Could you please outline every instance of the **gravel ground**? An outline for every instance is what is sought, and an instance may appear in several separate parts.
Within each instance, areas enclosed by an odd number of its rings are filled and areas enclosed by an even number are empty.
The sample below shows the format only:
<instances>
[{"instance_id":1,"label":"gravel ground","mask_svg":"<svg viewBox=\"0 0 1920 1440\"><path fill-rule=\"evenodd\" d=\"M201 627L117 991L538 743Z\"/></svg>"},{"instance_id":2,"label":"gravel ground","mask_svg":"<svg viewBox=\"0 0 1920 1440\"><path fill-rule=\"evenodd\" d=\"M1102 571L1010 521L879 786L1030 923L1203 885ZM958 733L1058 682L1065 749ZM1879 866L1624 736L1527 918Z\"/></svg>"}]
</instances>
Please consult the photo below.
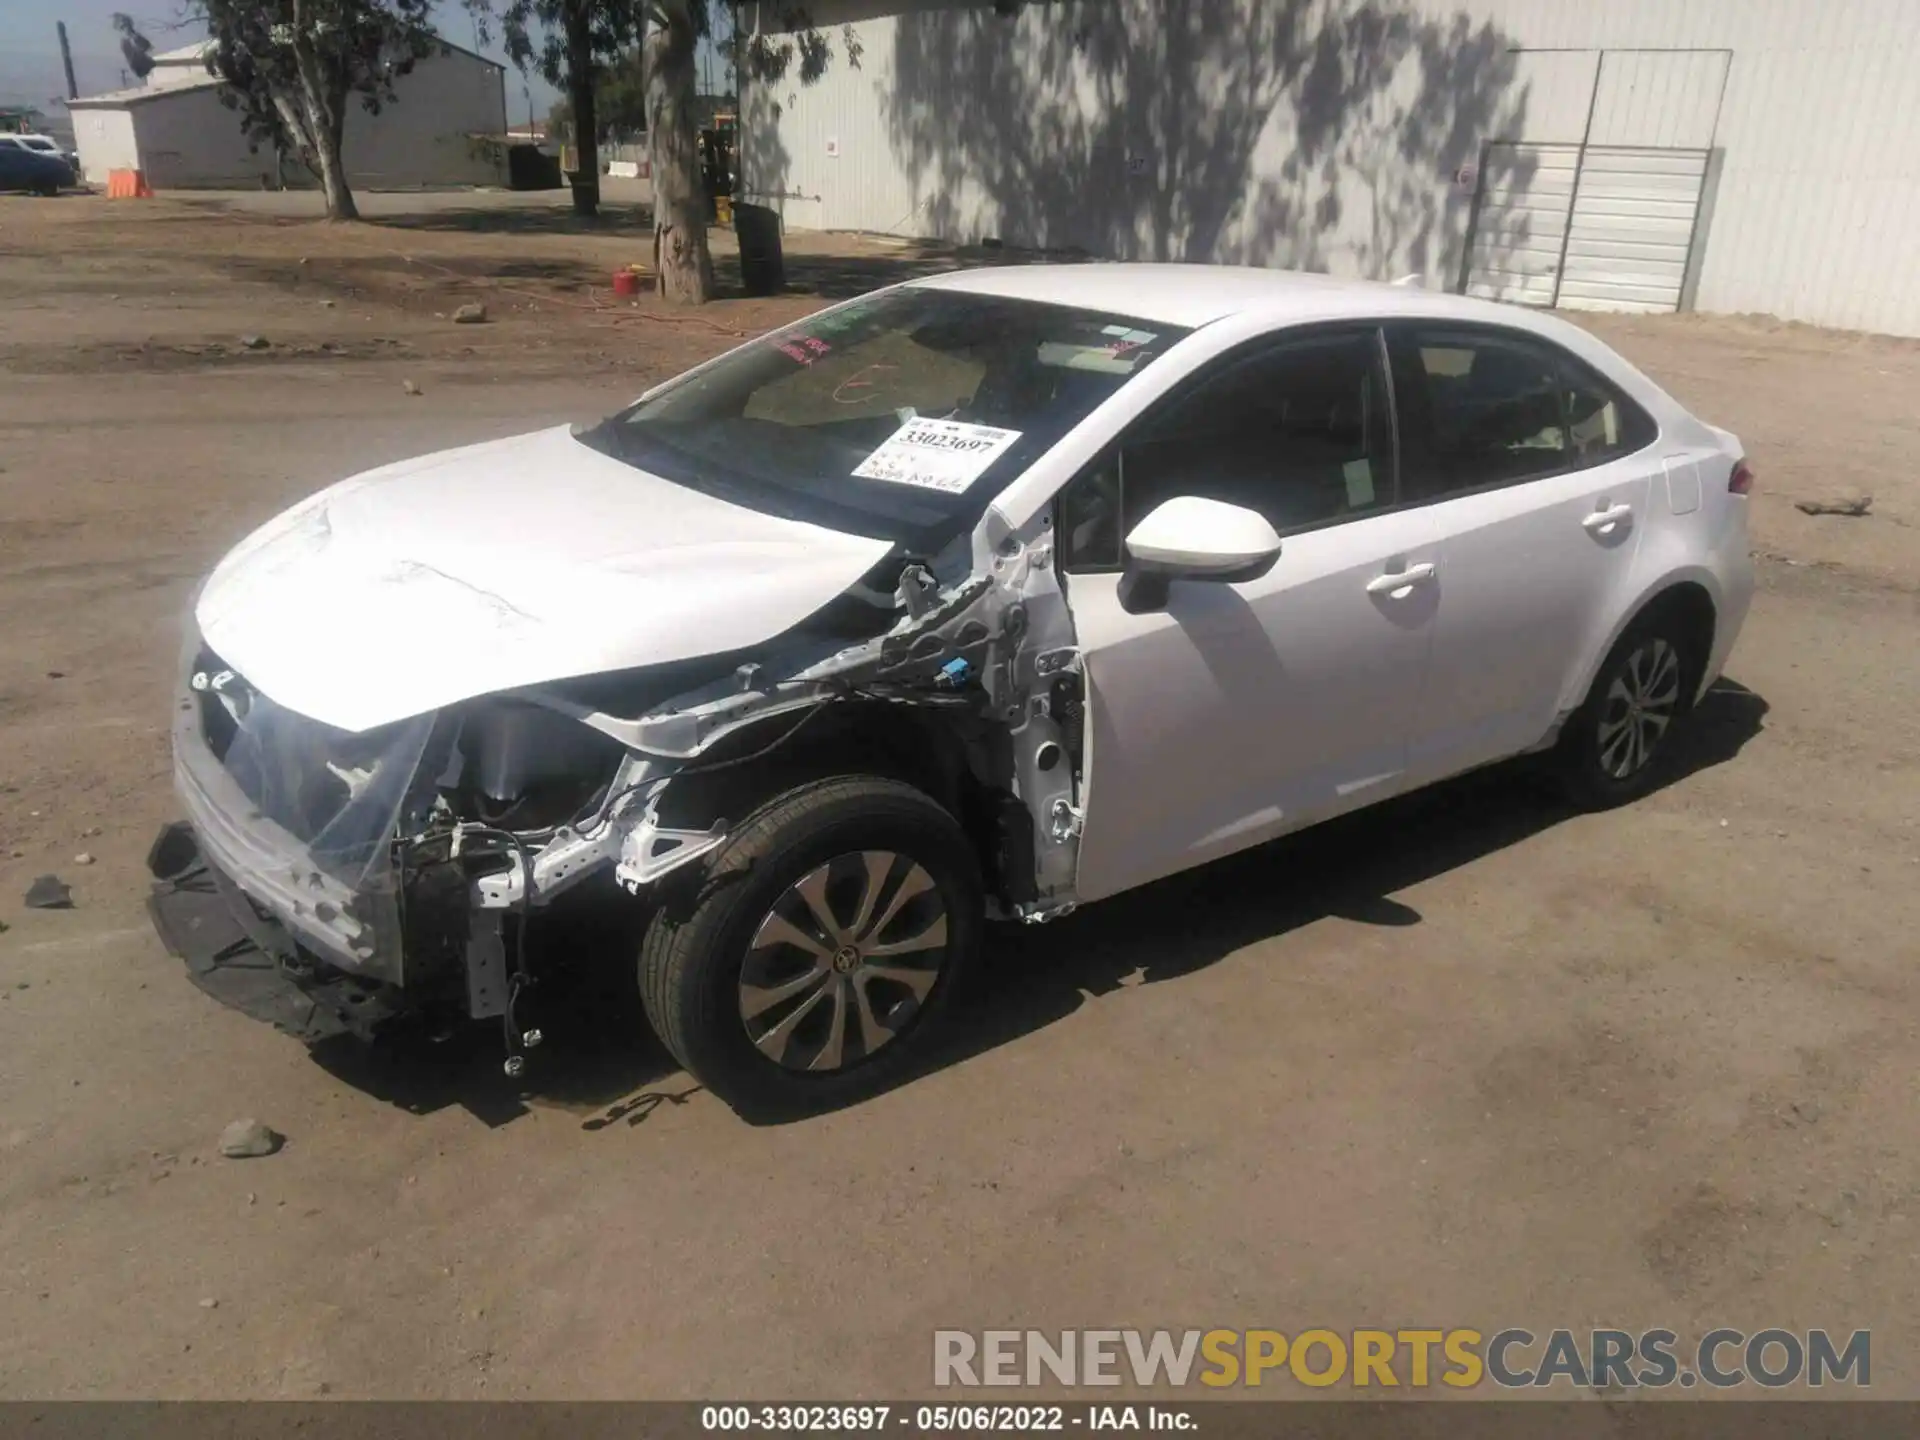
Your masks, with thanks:
<instances>
[{"instance_id":1,"label":"gravel ground","mask_svg":"<svg viewBox=\"0 0 1920 1440\"><path fill-rule=\"evenodd\" d=\"M1741 318L1608 321L1595 327L1699 411L1745 436L1761 482L1753 519L1762 586L1724 688L1698 715L1681 779L1627 811L1570 819L1495 771L1005 938L944 1067L872 1103L814 1122L754 1129L694 1087L633 1024L581 1021L516 1095L488 1050L316 1057L193 991L145 925L143 852L172 809L164 735L177 620L194 578L250 526L326 480L408 454L603 412L692 360L836 294L963 255L831 238L794 241L801 294L680 314L612 303L603 276L643 248L630 226L573 227L554 207L383 210L378 223L329 227L255 205L0 199L0 214L0 982L0 1396L829 1397L926 1394L935 1327L1330 1326L1873 1328L1875 1394L1920 1396L1920 1162L1912 1078L1920 1068L1920 349ZM288 1137L271 1157L221 1159L222 1130L246 1116ZM1866 519L1804 517L1793 500L1871 491ZM74 886L72 911L24 910L27 883L52 870ZM469 299L490 306L485 326L445 318Z\"/></svg>"}]
</instances>

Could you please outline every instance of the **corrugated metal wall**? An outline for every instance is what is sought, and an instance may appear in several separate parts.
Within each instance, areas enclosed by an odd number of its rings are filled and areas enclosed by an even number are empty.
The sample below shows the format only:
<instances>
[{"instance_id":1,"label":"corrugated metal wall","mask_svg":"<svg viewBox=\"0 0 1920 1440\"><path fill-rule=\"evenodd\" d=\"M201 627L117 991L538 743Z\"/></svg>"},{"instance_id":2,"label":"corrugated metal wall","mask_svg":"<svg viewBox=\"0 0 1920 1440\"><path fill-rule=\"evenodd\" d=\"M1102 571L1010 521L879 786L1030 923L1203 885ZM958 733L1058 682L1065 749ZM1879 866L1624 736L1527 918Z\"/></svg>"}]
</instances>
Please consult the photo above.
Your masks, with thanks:
<instances>
[{"instance_id":1,"label":"corrugated metal wall","mask_svg":"<svg viewBox=\"0 0 1920 1440\"><path fill-rule=\"evenodd\" d=\"M927 0L813 0L813 17L832 32L849 21L862 51L856 68L841 57L817 85L748 86L746 172L797 225L1084 246L1098 254L1245 261L1389 277L1415 268L1452 284L1459 274L1474 183L1459 172L1491 140L1578 143L1592 120L1592 144L1645 149L1713 147L1721 153L1710 224L1702 238L1694 300L1701 310L1768 313L1812 323L1920 335L1920 274L1911 237L1920 227L1920 0L1352 0L1192 0L1172 8L1136 0L1030 5L1014 20ZM1178 18L1213 16L1212 33Z\"/></svg>"}]
</instances>

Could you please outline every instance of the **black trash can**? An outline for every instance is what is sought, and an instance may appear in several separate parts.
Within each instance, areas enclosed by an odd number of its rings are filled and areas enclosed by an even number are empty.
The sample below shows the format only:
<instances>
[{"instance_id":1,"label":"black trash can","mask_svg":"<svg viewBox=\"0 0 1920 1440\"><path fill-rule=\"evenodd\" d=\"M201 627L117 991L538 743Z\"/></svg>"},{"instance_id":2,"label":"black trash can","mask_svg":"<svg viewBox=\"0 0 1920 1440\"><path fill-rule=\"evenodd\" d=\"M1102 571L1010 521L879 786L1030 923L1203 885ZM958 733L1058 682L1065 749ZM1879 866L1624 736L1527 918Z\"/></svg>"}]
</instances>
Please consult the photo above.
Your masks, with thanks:
<instances>
[{"instance_id":1,"label":"black trash can","mask_svg":"<svg viewBox=\"0 0 1920 1440\"><path fill-rule=\"evenodd\" d=\"M743 288L748 296L768 296L782 293L785 283L780 218L776 211L764 206L751 204L736 204L733 209L734 227L738 241Z\"/></svg>"}]
</instances>

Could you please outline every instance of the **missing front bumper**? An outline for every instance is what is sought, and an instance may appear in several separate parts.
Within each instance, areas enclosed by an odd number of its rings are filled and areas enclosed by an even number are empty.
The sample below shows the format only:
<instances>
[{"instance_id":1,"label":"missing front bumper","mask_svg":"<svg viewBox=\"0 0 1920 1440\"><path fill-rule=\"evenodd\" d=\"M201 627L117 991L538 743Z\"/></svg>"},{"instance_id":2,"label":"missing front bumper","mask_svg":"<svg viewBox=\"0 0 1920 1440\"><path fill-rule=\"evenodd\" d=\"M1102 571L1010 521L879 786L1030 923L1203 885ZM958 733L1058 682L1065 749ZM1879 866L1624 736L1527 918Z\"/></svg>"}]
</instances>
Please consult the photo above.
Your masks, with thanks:
<instances>
[{"instance_id":1,"label":"missing front bumper","mask_svg":"<svg viewBox=\"0 0 1920 1440\"><path fill-rule=\"evenodd\" d=\"M217 1001L311 1045L345 1033L369 1040L384 1026L413 1010L413 1001L396 988L343 972L303 949L285 927L255 904L204 854L190 825L178 821L163 828L149 853L148 866L155 879L147 910L167 952L184 962L192 983Z\"/></svg>"}]
</instances>

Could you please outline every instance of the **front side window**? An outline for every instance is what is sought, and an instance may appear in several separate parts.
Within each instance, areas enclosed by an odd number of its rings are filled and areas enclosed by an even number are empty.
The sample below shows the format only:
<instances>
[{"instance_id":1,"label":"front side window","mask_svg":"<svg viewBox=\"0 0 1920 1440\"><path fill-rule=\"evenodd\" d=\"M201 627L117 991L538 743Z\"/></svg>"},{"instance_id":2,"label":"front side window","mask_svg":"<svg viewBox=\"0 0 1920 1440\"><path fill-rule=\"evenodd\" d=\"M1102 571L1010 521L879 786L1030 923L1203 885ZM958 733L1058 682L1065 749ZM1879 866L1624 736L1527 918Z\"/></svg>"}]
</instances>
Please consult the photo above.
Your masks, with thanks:
<instances>
[{"instance_id":1,"label":"front side window","mask_svg":"<svg viewBox=\"0 0 1920 1440\"><path fill-rule=\"evenodd\" d=\"M786 327L664 388L582 436L583 441L641 469L741 505L895 543L927 555L973 526L994 496L1092 411L1188 332L1178 327L1013 298L911 286L878 293Z\"/></svg>"},{"instance_id":2,"label":"front side window","mask_svg":"<svg viewBox=\"0 0 1920 1440\"><path fill-rule=\"evenodd\" d=\"M1392 422L1377 336L1369 330L1294 340L1220 362L1131 427L1113 451L1070 484L1060 497L1059 524L1067 565L1081 570L1118 567L1125 531L1166 500L1191 494L1256 510L1284 534L1340 521L1395 503Z\"/></svg>"}]
</instances>

